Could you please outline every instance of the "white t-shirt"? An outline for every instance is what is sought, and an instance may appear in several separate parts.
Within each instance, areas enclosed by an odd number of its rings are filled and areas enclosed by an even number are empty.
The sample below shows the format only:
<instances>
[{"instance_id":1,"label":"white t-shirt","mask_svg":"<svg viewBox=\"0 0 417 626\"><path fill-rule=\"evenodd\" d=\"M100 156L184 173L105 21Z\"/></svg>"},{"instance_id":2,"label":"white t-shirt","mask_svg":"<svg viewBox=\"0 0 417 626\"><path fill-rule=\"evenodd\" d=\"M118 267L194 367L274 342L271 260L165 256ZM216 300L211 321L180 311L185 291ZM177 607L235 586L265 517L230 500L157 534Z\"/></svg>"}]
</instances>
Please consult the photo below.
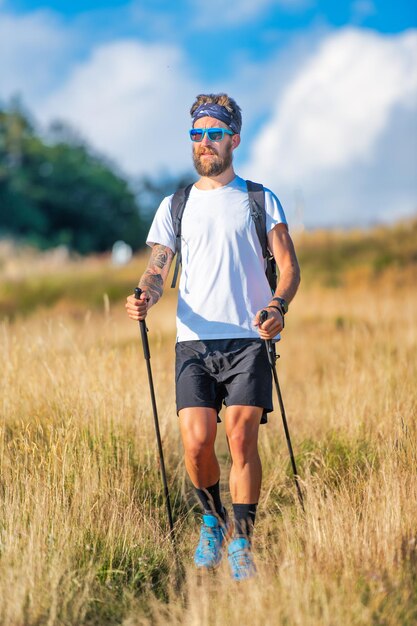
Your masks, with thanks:
<instances>
[{"instance_id":1,"label":"white t-shirt","mask_svg":"<svg viewBox=\"0 0 417 626\"><path fill-rule=\"evenodd\" d=\"M255 314L270 302L271 292L265 273L265 265L260 244L250 212L246 182L237 175L228 185L212 190L202 190L192 187L182 218L181 234L182 268L180 280L177 313L177 341L204 339L260 338L252 323ZM173 195L163 199L156 213L146 242L151 247L156 243L169 247L175 252L175 237L170 209ZM265 189L266 226L268 232L278 223L287 223L283 209L277 197L270 190Z\"/></svg>"}]
</instances>

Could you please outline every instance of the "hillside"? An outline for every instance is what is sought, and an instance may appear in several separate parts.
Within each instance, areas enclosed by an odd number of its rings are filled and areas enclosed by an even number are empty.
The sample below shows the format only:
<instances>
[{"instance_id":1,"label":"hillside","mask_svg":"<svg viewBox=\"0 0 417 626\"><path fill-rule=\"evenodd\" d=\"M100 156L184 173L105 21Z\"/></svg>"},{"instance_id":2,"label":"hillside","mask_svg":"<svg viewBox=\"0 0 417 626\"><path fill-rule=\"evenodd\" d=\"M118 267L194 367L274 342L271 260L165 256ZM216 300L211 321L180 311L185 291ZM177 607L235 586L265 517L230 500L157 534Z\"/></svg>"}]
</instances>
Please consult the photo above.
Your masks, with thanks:
<instances>
[{"instance_id":1,"label":"hillside","mask_svg":"<svg viewBox=\"0 0 417 626\"><path fill-rule=\"evenodd\" d=\"M342 285L356 276L364 279L373 280L388 272L394 272L402 275L415 272L417 265L417 218L400 222L390 226L380 226L366 231L362 230L340 231L324 230L300 234L296 239L298 256L305 280L323 283L331 286Z\"/></svg>"},{"instance_id":2,"label":"hillside","mask_svg":"<svg viewBox=\"0 0 417 626\"><path fill-rule=\"evenodd\" d=\"M137 283L146 263L148 250L137 254L129 264L123 267L112 267L110 254L83 257L69 254L64 247L42 253L33 248L16 246L4 240L0 245L0 315L11 317L21 314L26 315L39 309L81 311L86 308L101 309L105 301L114 304L123 299ZM412 284L417 278L417 219L366 231L322 231L295 233L294 237L302 274L302 289L315 285L332 288L369 284L388 280L398 286Z\"/></svg>"}]
</instances>

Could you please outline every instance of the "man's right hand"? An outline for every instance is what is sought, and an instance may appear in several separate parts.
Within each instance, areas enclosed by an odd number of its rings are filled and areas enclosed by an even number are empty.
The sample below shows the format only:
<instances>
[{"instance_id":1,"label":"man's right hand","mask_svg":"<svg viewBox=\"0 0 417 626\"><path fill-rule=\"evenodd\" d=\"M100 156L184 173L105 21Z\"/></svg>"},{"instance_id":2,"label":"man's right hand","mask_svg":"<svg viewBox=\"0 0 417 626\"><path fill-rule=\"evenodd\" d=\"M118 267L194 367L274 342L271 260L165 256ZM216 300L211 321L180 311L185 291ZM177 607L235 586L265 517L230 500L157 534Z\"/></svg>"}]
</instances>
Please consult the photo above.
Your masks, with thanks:
<instances>
[{"instance_id":1,"label":"man's right hand","mask_svg":"<svg viewBox=\"0 0 417 626\"><path fill-rule=\"evenodd\" d=\"M140 299L136 299L134 294L127 297L125 307L128 315L130 319L137 321L144 320L147 314L149 298L146 293L146 291L143 291L140 297Z\"/></svg>"}]
</instances>

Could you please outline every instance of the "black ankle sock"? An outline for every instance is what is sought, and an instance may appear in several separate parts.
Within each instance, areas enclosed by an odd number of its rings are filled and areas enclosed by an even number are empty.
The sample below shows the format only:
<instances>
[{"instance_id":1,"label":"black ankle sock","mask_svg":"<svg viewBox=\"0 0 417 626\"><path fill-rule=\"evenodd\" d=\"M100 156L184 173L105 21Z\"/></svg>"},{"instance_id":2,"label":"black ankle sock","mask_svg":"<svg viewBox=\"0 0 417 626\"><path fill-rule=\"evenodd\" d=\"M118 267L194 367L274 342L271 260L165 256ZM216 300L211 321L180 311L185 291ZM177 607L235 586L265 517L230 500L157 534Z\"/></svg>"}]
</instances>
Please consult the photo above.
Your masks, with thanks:
<instances>
[{"instance_id":1,"label":"black ankle sock","mask_svg":"<svg viewBox=\"0 0 417 626\"><path fill-rule=\"evenodd\" d=\"M256 515L257 503L253 504L233 504L234 519L235 527L235 536L240 537L244 537L251 540Z\"/></svg>"},{"instance_id":2,"label":"black ankle sock","mask_svg":"<svg viewBox=\"0 0 417 626\"><path fill-rule=\"evenodd\" d=\"M204 513L209 514L215 513L221 517L224 520L225 515L223 506L221 500L220 495L220 491L219 480L217 483L211 486L204 489L195 488L196 493L204 509Z\"/></svg>"}]
</instances>

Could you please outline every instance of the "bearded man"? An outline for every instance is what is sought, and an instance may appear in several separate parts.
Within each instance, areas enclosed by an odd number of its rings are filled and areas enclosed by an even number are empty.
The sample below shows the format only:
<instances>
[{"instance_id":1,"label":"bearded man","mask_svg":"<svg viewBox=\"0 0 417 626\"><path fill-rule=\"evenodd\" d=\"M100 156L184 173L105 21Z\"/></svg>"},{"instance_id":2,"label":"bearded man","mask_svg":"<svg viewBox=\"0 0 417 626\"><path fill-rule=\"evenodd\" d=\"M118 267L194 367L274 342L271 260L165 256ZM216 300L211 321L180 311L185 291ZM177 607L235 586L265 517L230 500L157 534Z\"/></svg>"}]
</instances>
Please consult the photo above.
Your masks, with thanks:
<instances>
[{"instance_id":1,"label":"bearded man","mask_svg":"<svg viewBox=\"0 0 417 626\"><path fill-rule=\"evenodd\" d=\"M182 269L178 295L176 357L176 404L185 456L185 466L203 510L199 541L194 556L196 567L211 569L219 565L226 546L232 577L239 581L255 576L256 570L252 550L252 538L261 486L262 471L258 448L259 425L267 421L267 414L272 411L272 378L264 340L278 340L284 325L284 317L299 285L300 277L299 267L284 212L278 199L270 190L264 188L267 242L279 270L279 281L272 297L265 273L264 257L251 214L247 182L235 174L232 153L239 147L242 120L240 107L226 94L201 94L191 106L193 163L200 177L190 190L181 222L181 247ZM172 195L163 200L156 213L146 242L152 249L148 267L138 283L143 292L139 301L132 295L127 298L126 307L129 317L136 321L145 319L148 309L159 302L176 249L176 238L171 211ZM233 519L222 503L219 484L220 470L214 447L221 404L226 406L224 414L226 434L232 461L229 480L233 511ZM260 312L265 309L269 312L266 321L260 323Z\"/></svg>"}]
</instances>

